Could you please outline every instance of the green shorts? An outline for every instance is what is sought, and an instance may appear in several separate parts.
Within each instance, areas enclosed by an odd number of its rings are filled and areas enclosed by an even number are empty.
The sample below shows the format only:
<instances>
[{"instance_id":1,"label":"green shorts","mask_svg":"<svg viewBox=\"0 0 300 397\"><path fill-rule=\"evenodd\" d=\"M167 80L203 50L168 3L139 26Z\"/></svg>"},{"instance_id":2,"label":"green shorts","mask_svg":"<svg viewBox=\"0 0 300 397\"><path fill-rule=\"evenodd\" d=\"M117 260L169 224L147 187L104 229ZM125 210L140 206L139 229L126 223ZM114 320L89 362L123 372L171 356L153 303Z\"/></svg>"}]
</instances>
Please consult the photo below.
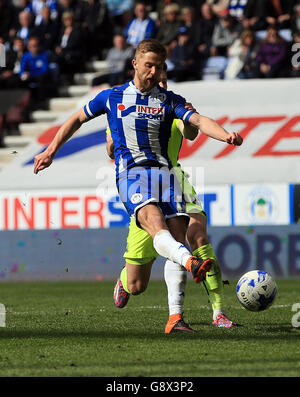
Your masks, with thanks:
<instances>
[{"instance_id":1,"label":"green shorts","mask_svg":"<svg viewBox=\"0 0 300 397\"><path fill-rule=\"evenodd\" d=\"M129 232L127 238L127 242L126 251L123 256L127 263L137 265L142 265L156 259L158 255L153 246L153 241L151 236L145 231L137 226L133 218L131 216L129 227Z\"/></svg>"},{"instance_id":2,"label":"green shorts","mask_svg":"<svg viewBox=\"0 0 300 397\"><path fill-rule=\"evenodd\" d=\"M153 246L153 242L152 238L148 233L137 226L133 218L130 218L129 231L127 238L127 244L126 251L123 256L127 263L135 265L143 265L152 261L156 259L159 256ZM188 214L197 213L203 213L204 217L205 214L200 201L193 187L188 180L183 171L179 169L180 174L178 175L182 180L183 192L184 190L186 205L186 211Z\"/></svg>"},{"instance_id":3,"label":"green shorts","mask_svg":"<svg viewBox=\"0 0 300 397\"><path fill-rule=\"evenodd\" d=\"M186 203L186 213L190 214L195 213L202 213L205 215L202 205L193 186L192 186L183 170L179 166L174 168L176 175L179 180L181 180L181 184L182 190L184 194L184 198Z\"/></svg>"}]
</instances>

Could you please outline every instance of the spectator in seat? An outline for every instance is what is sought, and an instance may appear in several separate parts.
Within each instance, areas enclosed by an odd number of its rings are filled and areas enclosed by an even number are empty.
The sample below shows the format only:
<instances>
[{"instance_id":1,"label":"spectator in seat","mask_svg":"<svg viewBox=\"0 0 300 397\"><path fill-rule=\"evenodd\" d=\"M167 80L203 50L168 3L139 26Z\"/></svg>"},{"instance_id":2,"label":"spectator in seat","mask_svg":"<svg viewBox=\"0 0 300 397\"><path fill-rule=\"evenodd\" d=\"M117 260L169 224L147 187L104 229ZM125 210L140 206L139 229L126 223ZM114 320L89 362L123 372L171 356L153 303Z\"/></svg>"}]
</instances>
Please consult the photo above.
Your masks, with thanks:
<instances>
[{"instance_id":1,"label":"spectator in seat","mask_svg":"<svg viewBox=\"0 0 300 397\"><path fill-rule=\"evenodd\" d=\"M229 11L232 16L238 20L242 18L243 17L245 5L246 5L248 0L230 0L228 6Z\"/></svg>"},{"instance_id":2,"label":"spectator in seat","mask_svg":"<svg viewBox=\"0 0 300 397\"><path fill-rule=\"evenodd\" d=\"M270 26L267 30L267 35L266 39L262 41L259 47L257 56L256 60L257 62L256 73L256 77L261 78L270 78L283 77L282 74L286 67L287 55L287 43L282 39L278 33L278 29L274 26Z\"/></svg>"},{"instance_id":3,"label":"spectator in seat","mask_svg":"<svg viewBox=\"0 0 300 397\"><path fill-rule=\"evenodd\" d=\"M195 8L191 7L183 7L181 11L181 16L182 24L188 28L192 39L196 45L196 41L200 34L200 24L198 18L196 18Z\"/></svg>"},{"instance_id":4,"label":"spectator in seat","mask_svg":"<svg viewBox=\"0 0 300 397\"><path fill-rule=\"evenodd\" d=\"M123 32L130 20L132 16L132 12L134 7L134 3L133 0L106 0L106 3L108 10L110 20L115 29L114 34Z\"/></svg>"},{"instance_id":5,"label":"spectator in seat","mask_svg":"<svg viewBox=\"0 0 300 397\"><path fill-rule=\"evenodd\" d=\"M128 66L127 60L130 59L131 60L134 54L134 51L132 47L128 45L123 35L118 34L114 36L113 43L113 48L110 49L107 55L106 61L110 72L106 74L95 77L92 81L92 86L95 86L107 83L111 86L124 83L124 75L126 72L125 68L127 64Z\"/></svg>"},{"instance_id":6,"label":"spectator in seat","mask_svg":"<svg viewBox=\"0 0 300 397\"><path fill-rule=\"evenodd\" d=\"M14 28L15 17L15 13L16 11L14 7L9 0L0 0L0 37L2 37L5 41L8 40L9 36L9 31Z\"/></svg>"},{"instance_id":7,"label":"spectator in seat","mask_svg":"<svg viewBox=\"0 0 300 397\"><path fill-rule=\"evenodd\" d=\"M40 51L40 43L38 37L31 37L28 41L28 46L27 44L28 51L24 55L21 60L20 76L22 81L26 82L31 91L33 100L37 103L42 102L47 96L47 88L49 84L49 65L47 53Z\"/></svg>"},{"instance_id":8,"label":"spectator in seat","mask_svg":"<svg viewBox=\"0 0 300 397\"><path fill-rule=\"evenodd\" d=\"M85 58L84 44L80 28L75 26L75 18L73 12L65 12L62 17L63 26L58 40L58 44L55 49L56 58L56 62L58 63L61 73L67 78L67 83L72 83L74 73L84 70Z\"/></svg>"},{"instance_id":9,"label":"spectator in seat","mask_svg":"<svg viewBox=\"0 0 300 397\"><path fill-rule=\"evenodd\" d=\"M58 0L58 4L57 8L58 12L58 19L59 23L62 19L65 12L71 12L73 15L74 20L76 24L80 25L83 23L85 16L85 4L86 3L81 0Z\"/></svg>"},{"instance_id":10,"label":"spectator in seat","mask_svg":"<svg viewBox=\"0 0 300 397\"><path fill-rule=\"evenodd\" d=\"M225 71L225 79L233 79L237 78L244 79L253 78L256 65L256 59L258 48L258 44L254 32L250 30L246 30L242 32L239 38L237 38L229 49L228 53L230 60L228 65Z\"/></svg>"},{"instance_id":11,"label":"spectator in seat","mask_svg":"<svg viewBox=\"0 0 300 397\"><path fill-rule=\"evenodd\" d=\"M169 5L171 4L169 3L175 3L179 6L179 10L185 8L183 7L190 6L196 8L198 13L199 9L206 0L173 0L175 1L169 0L157 0L155 5L155 10L158 14L158 18L157 22L159 26L160 25L164 18L165 7ZM153 0L152 3L154 3Z\"/></svg>"},{"instance_id":12,"label":"spectator in seat","mask_svg":"<svg viewBox=\"0 0 300 397\"><path fill-rule=\"evenodd\" d=\"M210 50L212 43L212 36L216 25L218 21L217 16L213 12L211 7L208 3L204 3L201 8L201 17L199 22L200 28L199 35L195 39L197 43L198 47L198 54L201 61L207 59L210 55Z\"/></svg>"},{"instance_id":13,"label":"spectator in seat","mask_svg":"<svg viewBox=\"0 0 300 397\"><path fill-rule=\"evenodd\" d=\"M85 31L86 39L87 50L87 54L88 58L95 57L98 59L104 59L106 54L107 50L112 47L113 43L113 32L114 28L109 20L107 8L104 0L86 0L85 5L84 20L82 26Z\"/></svg>"},{"instance_id":14,"label":"spectator in seat","mask_svg":"<svg viewBox=\"0 0 300 397\"><path fill-rule=\"evenodd\" d=\"M212 38L212 46L210 52L210 56L222 56L227 57L228 48L231 46L234 41L238 36L238 27L233 18L230 14L228 10L225 10L219 13L219 22L215 26Z\"/></svg>"},{"instance_id":15,"label":"spectator in seat","mask_svg":"<svg viewBox=\"0 0 300 397\"><path fill-rule=\"evenodd\" d=\"M292 15L291 22L291 29L293 33L295 33L300 32L300 0L295 6L294 11Z\"/></svg>"},{"instance_id":16,"label":"spectator in seat","mask_svg":"<svg viewBox=\"0 0 300 397\"><path fill-rule=\"evenodd\" d=\"M23 57L26 51L24 40L22 38L16 37L13 42L12 48L6 51L6 67L0 70L0 88L3 89L19 88L23 86L23 83L20 77L20 64Z\"/></svg>"},{"instance_id":17,"label":"spectator in seat","mask_svg":"<svg viewBox=\"0 0 300 397\"><path fill-rule=\"evenodd\" d=\"M223 11L228 9L229 4L229 0L206 0L206 1L211 7L214 14L217 15Z\"/></svg>"},{"instance_id":18,"label":"spectator in seat","mask_svg":"<svg viewBox=\"0 0 300 397\"><path fill-rule=\"evenodd\" d=\"M17 34L14 35L20 37L25 41L26 46L30 35L31 37L34 33L33 17L30 11L25 10L20 12L18 20L19 20L19 26L16 32L12 32Z\"/></svg>"},{"instance_id":19,"label":"spectator in seat","mask_svg":"<svg viewBox=\"0 0 300 397\"><path fill-rule=\"evenodd\" d=\"M34 16L34 23L37 27L41 24L43 19L42 12L43 7L48 6L50 9L50 15L52 20L54 20L57 18L58 14L57 4L56 0L32 0L27 7L26 10L30 11Z\"/></svg>"},{"instance_id":20,"label":"spectator in seat","mask_svg":"<svg viewBox=\"0 0 300 397\"><path fill-rule=\"evenodd\" d=\"M292 77L300 77L300 51L299 53L300 47L300 29L299 31L294 33L293 37L293 41L291 47L291 63L289 76ZM293 45L296 44L297 44L296 49L296 51L293 51Z\"/></svg>"},{"instance_id":21,"label":"spectator in seat","mask_svg":"<svg viewBox=\"0 0 300 397\"><path fill-rule=\"evenodd\" d=\"M291 16L292 16L295 4L295 0L270 0L271 4L270 12L268 14L266 18L267 23L270 25L276 25L278 29L278 30L285 29L290 29L291 27Z\"/></svg>"},{"instance_id":22,"label":"spectator in seat","mask_svg":"<svg viewBox=\"0 0 300 397\"><path fill-rule=\"evenodd\" d=\"M172 73L170 76L174 81L178 82L196 80L197 78L196 47L191 38L189 30L187 27L184 26L179 28L178 33L178 38L177 43L170 53L170 60L174 66Z\"/></svg>"},{"instance_id":23,"label":"spectator in seat","mask_svg":"<svg viewBox=\"0 0 300 397\"><path fill-rule=\"evenodd\" d=\"M135 6L134 14L135 12L135 17L131 19L125 30L125 36L129 44L136 48L141 40L155 37L156 31L156 27L155 23L148 15L146 3L142 1L138 1Z\"/></svg>"},{"instance_id":24,"label":"spectator in seat","mask_svg":"<svg viewBox=\"0 0 300 397\"><path fill-rule=\"evenodd\" d=\"M52 51L55 47L56 41L57 43L58 33L59 28L56 21L51 19L51 8L48 6L44 6L41 11L42 20L40 24L35 31L36 35L40 38L40 43L43 50L48 51Z\"/></svg>"},{"instance_id":25,"label":"spectator in seat","mask_svg":"<svg viewBox=\"0 0 300 397\"><path fill-rule=\"evenodd\" d=\"M248 0L244 8L243 25L244 29L251 29L255 31L264 30L268 27L269 22L267 20L268 17L272 17L274 14L274 10L272 0Z\"/></svg>"},{"instance_id":26,"label":"spectator in seat","mask_svg":"<svg viewBox=\"0 0 300 397\"><path fill-rule=\"evenodd\" d=\"M164 16L161 24L156 35L156 39L160 41L163 45L167 46L174 45L177 38L178 29L181 25L179 18L179 12L180 10L178 4L174 3L171 3L164 8Z\"/></svg>"}]
</instances>

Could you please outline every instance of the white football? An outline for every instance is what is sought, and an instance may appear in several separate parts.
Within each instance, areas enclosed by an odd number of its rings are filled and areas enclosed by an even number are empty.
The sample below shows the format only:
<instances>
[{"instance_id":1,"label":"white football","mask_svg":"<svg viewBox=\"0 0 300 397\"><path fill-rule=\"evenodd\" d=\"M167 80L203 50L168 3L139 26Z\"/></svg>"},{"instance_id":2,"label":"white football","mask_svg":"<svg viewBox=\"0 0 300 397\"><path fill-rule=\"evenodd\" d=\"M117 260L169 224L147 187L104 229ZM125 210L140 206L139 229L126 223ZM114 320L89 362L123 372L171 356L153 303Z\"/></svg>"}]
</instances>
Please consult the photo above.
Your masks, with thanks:
<instances>
[{"instance_id":1,"label":"white football","mask_svg":"<svg viewBox=\"0 0 300 397\"><path fill-rule=\"evenodd\" d=\"M271 306L276 296L277 292L277 286L274 280L270 274L266 272L259 270L254 270L246 273L240 278L237 284L236 288L236 292L237 298L243 307L251 311L261 311L265 310Z\"/></svg>"}]
</instances>

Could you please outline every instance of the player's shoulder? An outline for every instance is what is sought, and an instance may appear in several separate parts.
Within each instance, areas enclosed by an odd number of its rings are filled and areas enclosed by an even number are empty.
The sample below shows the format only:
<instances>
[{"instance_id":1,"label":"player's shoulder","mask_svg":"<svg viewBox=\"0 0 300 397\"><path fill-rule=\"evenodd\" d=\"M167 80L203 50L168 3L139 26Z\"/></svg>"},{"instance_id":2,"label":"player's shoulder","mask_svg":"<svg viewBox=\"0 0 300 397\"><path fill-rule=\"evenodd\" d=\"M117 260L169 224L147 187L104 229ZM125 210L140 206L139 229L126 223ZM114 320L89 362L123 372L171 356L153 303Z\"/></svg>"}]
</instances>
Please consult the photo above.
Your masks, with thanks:
<instances>
[{"instance_id":1,"label":"player's shoulder","mask_svg":"<svg viewBox=\"0 0 300 397\"><path fill-rule=\"evenodd\" d=\"M183 99L184 98L180 95L175 93L174 91L163 88L164 87L157 86L157 88L161 94L164 94L166 98L171 99L175 98L176 99L181 99L179 98Z\"/></svg>"},{"instance_id":2,"label":"player's shoulder","mask_svg":"<svg viewBox=\"0 0 300 397\"><path fill-rule=\"evenodd\" d=\"M178 94L174 93L174 91L170 90L166 90L162 88L162 90L163 90L167 100L172 106L176 106L176 105L185 103L186 102L185 98Z\"/></svg>"},{"instance_id":3,"label":"player's shoulder","mask_svg":"<svg viewBox=\"0 0 300 397\"><path fill-rule=\"evenodd\" d=\"M110 94L112 89L110 88L106 89L105 89L101 91L95 96L94 100L99 100L103 98L107 98Z\"/></svg>"},{"instance_id":4,"label":"player's shoulder","mask_svg":"<svg viewBox=\"0 0 300 397\"><path fill-rule=\"evenodd\" d=\"M101 96L107 96L107 97L111 95L112 94L117 93L121 93L128 87L128 83L125 83L125 84L117 86L114 86L110 88L105 89L98 93L96 97Z\"/></svg>"},{"instance_id":5,"label":"player's shoulder","mask_svg":"<svg viewBox=\"0 0 300 397\"><path fill-rule=\"evenodd\" d=\"M130 82L127 82L121 85L118 85L111 88L111 92L114 93L124 92L129 86L130 84Z\"/></svg>"}]
</instances>

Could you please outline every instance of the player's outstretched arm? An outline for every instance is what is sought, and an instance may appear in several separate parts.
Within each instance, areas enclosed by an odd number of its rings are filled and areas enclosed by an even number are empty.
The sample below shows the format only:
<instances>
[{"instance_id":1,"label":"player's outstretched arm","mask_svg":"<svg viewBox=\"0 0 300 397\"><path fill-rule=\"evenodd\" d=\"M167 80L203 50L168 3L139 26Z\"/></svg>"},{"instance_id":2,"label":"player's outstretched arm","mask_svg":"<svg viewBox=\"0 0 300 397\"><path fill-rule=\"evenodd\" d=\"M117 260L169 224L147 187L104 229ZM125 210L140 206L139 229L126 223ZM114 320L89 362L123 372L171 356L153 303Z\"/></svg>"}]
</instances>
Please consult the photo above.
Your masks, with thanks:
<instances>
[{"instance_id":1,"label":"player's outstretched arm","mask_svg":"<svg viewBox=\"0 0 300 397\"><path fill-rule=\"evenodd\" d=\"M189 121L192 125L196 127L203 133L211 138L232 144L238 146L239 146L243 143L243 139L240 134L234 132L232 133L227 132L227 131L214 120L208 117L200 115L197 113L193 113L189 119Z\"/></svg>"},{"instance_id":2,"label":"player's outstretched arm","mask_svg":"<svg viewBox=\"0 0 300 397\"><path fill-rule=\"evenodd\" d=\"M50 166L58 150L81 126L85 122L89 120L85 113L83 109L81 109L72 115L60 128L50 144L45 150L45 151L36 156L34 160L34 173L36 174L40 171Z\"/></svg>"}]
</instances>

